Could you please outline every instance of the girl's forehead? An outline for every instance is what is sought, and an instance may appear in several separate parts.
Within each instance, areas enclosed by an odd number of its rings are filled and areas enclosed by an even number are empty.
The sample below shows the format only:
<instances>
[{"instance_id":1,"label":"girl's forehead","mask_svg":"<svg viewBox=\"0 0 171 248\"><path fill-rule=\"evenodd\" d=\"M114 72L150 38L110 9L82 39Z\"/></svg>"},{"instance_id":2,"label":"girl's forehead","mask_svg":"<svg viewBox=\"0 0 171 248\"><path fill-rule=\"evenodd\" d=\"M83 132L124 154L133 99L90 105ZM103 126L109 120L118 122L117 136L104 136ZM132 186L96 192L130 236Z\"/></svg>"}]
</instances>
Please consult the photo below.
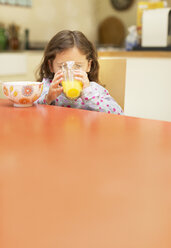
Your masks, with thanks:
<instances>
[{"instance_id":1,"label":"girl's forehead","mask_svg":"<svg viewBox=\"0 0 171 248\"><path fill-rule=\"evenodd\" d=\"M63 51L59 53L57 53L54 61L55 62L61 64L59 63L63 63L67 61L85 62L87 59L86 60L86 55L81 52L77 47L72 47L74 48L70 48Z\"/></svg>"}]
</instances>

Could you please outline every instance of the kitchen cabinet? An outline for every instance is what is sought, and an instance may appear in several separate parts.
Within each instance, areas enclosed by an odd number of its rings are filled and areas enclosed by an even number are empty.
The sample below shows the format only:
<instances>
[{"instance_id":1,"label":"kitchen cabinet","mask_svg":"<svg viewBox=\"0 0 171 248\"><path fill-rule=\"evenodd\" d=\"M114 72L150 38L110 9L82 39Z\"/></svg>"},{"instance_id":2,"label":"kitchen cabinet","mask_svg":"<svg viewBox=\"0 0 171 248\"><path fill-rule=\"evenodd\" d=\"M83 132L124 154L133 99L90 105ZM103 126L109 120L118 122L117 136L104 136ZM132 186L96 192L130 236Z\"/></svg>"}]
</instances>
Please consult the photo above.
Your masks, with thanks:
<instances>
[{"instance_id":1,"label":"kitchen cabinet","mask_svg":"<svg viewBox=\"0 0 171 248\"><path fill-rule=\"evenodd\" d=\"M122 88L122 94L124 94L124 111L125 115L137 117L154 119L158 120L171 121L171 75L170 71L171 65L171 52L146 52L132 51L128 52L124 51L99 51L99 57L110 61L114 60L119 62L122 58L126 60L126 72L120 72L125 74L125 87ZM111 81L113 76L115 76L115 72L113 67L113 71L111 68ZM114 79L112 84L117 84ZM123 84L122 79L119 83ZM112 87L112 85L110 89L112 93ZM113 89L115 92L118 89ZM113 97L115 93L117 93L113 92Z\"/></svg>"},{"instance_id":2,"label":"kitchen cabinet","mask_svg":"<svg viewBox=\"0 0 171 248\"><path fill-rule=\"evenodd\" d=\"M3 76L7 76L7 77L15 75L22 75L26 74L27 68L27 55L24 53L1 53L0 56L0 75L1 79L5 77Z\"/></svg>"},{"instance_id":3,"label":"kitchen cabinet","mask_svg":"<svg viewBox=\"0 0 171 248\"><path fill-rule=\"evenodd\" d=\"M35 74L41 62L43 55L43 51L25 51L23 52L12 52L0 53L0 62L1 66L0 71L0 81L35 81L36 79ZM4 96L2 92L2 87L0 84L0 98L4 98Z\"/></svg>"},{"instance_id":4,"label":"kitchen cabinet","mask_svg":"<svg viewBox=\"0 0 171 248\"><path fill-rule=\"evenodd\" d=\"M126 77L125 100L125 108L124 110L126 115L145 118L155 119L160 120L171 121L171 75L170 71L171 65L171 59L165 58L128 58L127 61Z\"/></svg>"}]
</instances>

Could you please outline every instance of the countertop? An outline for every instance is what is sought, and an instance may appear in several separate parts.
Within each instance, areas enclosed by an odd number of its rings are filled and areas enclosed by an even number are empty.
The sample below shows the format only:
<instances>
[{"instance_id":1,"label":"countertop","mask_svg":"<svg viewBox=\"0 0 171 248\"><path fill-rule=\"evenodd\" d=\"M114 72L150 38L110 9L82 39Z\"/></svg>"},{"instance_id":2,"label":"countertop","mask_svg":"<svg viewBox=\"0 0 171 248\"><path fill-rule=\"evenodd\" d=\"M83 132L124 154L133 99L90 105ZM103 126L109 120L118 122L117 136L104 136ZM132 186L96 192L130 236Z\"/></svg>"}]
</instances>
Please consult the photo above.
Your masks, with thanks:
<instances>
[{"instance_id":1,"label":"countertop","mask_svg":"<svg viewBox=\"0 0 171 248\"><path fill-rule=\"evenodd\" d=\"M171 58L171 51L128 51L120 50L122 51L116 50L118 51L98 51L98 56L101 57L122 57L127 58L133 57L140 58Z\"/></svg>"},{"instance_id":2,"label":"countertop","mask_svg":"<svg viewBox=\"0 0 171 248\"><path fill-rule=\"evenodd\" d=\"M38 53L42 53L45 51L43 50L1 50L0 52L0 56L2 54L14 54L21 53L19 54L28 53L36 53L34 54Z\"/></svg>"},{"instance_id":3,"label":"countertop","mask_svg":"<svg viewBox=\"0 0 171 248\"><path fill-rule=\"evenodd\" d=\"M105 50L97 50L99 58L100 57L123 57L121 58L134 57L155 58L171 58L171 51L127 51L123 49L112 50L108 50L109 49ZM13 51L9 50L7 51L1 51L0 54L14 54L18 53L33 54L42 54L45 52L42 50L17 50Z\"/></svg>"}]
</instances>

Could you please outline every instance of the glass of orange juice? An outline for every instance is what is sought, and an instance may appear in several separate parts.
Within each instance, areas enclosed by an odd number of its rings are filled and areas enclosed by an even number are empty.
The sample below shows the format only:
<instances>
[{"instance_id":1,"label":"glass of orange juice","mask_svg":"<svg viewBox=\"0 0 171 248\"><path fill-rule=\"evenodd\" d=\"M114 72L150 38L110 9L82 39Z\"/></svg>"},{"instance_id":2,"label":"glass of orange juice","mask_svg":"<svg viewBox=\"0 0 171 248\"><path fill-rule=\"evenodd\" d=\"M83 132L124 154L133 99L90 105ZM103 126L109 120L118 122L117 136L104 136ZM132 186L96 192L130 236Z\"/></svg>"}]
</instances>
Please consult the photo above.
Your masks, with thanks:
<instances>
[{"instance_id":1,"label":"glass of orange juice","mask_svg":"<svg viewBox=\"0 0 171 248\"><path fill-rule=\"evenodd\" d=\"M74 61L68 61L62 64L62 69L64 77L64 80L62 81L63 91L67 98L71 99L75 99L79 97L83 88L83 86L82 82L79 81L74 78L74 70L76 69L76 65Z\"/></svg>"}]
</instances>

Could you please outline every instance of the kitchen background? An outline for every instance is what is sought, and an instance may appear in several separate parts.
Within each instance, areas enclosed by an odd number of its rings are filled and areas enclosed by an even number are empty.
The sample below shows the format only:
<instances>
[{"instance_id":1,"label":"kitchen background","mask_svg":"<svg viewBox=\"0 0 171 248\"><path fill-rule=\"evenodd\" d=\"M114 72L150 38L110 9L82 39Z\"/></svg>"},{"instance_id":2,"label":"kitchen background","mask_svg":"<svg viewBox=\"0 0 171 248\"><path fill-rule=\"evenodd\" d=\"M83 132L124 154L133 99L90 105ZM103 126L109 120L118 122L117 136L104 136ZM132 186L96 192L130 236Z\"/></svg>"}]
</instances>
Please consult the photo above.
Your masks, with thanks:
<instances>
[{"instance_id":1,"label":"kitchen background","mask_svg":"<svg viewBox=\"0 0 171 248\"><path fill-rule=\"evenodd\" d=\"M68 0L31 0L31 7L0 4L0 27L4 26L9 32L9 26L14 31L13 23L18 32L20 42L20 46L16 49L17 45L13 42L13 49L1 50L0 55L0 81L16 81L35 80L35 72L42 58L44 46L54 34L63 29L80 30L98 47L99 42L98 35L99 27L105 19L111 16L117 18L121 23L117 22L118 28L107 30L108 34L117 31L116 38L122 33L125 39L127 32L127 28L132 25L136 25L138 0ZM171 64L171 51L163 52L159 51L153 52L140 52L134 51L124 52L124 41L120 49L112 50L98 50L100 67L100 79L111 94L124 110L125 115L138 117L171 121L171 99L170 95L171 89L171 76L170 72ZM120 11L113 7L112 1L121 6L124 3L131 3L130 8ZM27 46L27 37L32 50L24 50ZM0 97L4 97L1 88L0 84ZM171 6L171 0L168 0L166 5ZM21 3L28 0L20 0ZM17 0L10 0L11 3ZM6 0L0 0L1 2Z\"/></svg>"},{"instance_id":2,"label":"kitchen background","mask_svg":"<svg viewBox=\"0 0 171 248\"><path fill-rule=\"evenodd\" d=\"M137 10L137 6L138 0L133 0L131 5L128 9L121 11L116 10L112 5L110 0L63 0L65 1L57 0L32 0L32 7L27 7L13 6L0 4L0 23L4 23L5 27L12 23L17 24L20 28L20 35L23 35L25 29L29 29L29 36L30 42L46 42L58 31L62 29L73 29L82 30L88 37L92 42L98 43L98 26L106 17L110 16L114 16L120 19L124 26L126 31L129 26L136 24ZM171 6L171 0L167 0L168 6Z\"/></svg>"}]
</instances>

